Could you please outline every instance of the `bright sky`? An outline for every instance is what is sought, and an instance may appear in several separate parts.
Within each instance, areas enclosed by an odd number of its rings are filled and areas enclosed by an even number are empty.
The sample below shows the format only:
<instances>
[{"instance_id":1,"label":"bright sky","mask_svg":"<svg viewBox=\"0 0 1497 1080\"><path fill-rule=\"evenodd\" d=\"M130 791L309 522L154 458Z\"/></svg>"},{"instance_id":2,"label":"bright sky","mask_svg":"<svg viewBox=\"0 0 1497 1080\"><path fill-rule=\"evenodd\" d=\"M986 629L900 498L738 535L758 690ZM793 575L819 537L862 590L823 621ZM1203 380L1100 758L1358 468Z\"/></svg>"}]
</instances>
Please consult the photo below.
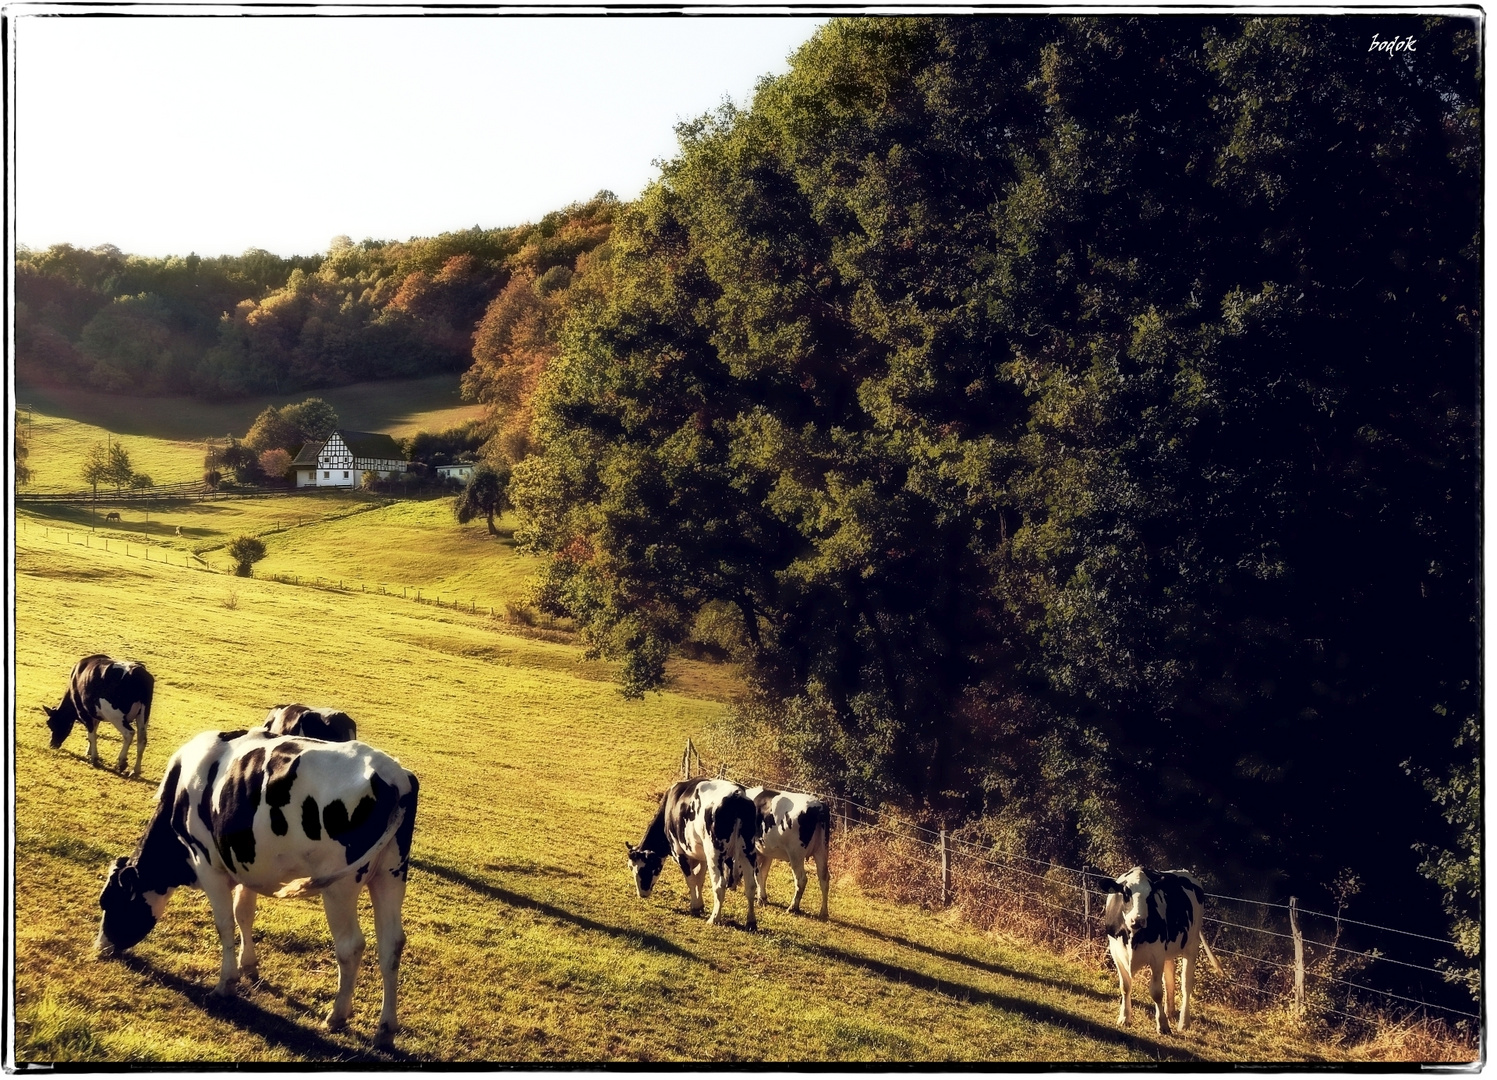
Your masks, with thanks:
<instances>
[{"instance_id":1,"label":"bright sky","mask_svg":"<svg viewBox=\"0 0 1497 1080\"><path fill-rule=\"evenodd\" d=\"M676 149L673 126L731 99L744 105L760 76L786 72L788 56L825 20L777 17L347 17L70 17L26 15L15 19L16 241L36 249L63 242L84 248L109 243L134 254L236 254L255 246L285 255L324 252L333 236L402 240L465 228L517 225L607 188L625 200L636 196Z\"/></svg>"}]
</instances>

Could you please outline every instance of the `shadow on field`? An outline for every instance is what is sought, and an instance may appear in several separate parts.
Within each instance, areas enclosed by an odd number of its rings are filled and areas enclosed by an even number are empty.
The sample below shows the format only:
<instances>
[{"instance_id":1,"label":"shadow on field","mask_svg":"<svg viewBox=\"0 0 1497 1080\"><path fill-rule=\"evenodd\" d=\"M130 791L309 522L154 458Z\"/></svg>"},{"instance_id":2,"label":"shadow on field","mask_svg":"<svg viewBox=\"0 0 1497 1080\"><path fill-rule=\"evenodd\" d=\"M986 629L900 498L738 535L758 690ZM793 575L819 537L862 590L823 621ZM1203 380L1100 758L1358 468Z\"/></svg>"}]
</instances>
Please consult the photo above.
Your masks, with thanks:
<instances>
[{"instance_id":1,"label":"shadow on field","mask_svg":"<svg viewBox=\"0 0 1497 1080\"><path fill-rule=\"evenodd\" d=\"M1093 996L1103 1001L1112 1000L1116 994L1084 986L1058 978L1022 971L999 964L978 959L958 953L948 952L898 936L855 923L838 921L836 924L880 940L917 951L957 964L973 967L991 974L1041 984L1085 996Z\"/></svg>"},{"instance_id":2,"label":"shadow on field","mask_svg":"<svg viewBox=\"0 0 1497 1080\"><path fill-rule=\"evenodd\" d=\"M243 997L216 999L210 996L208 985L185 979L157 967L148 960L132 952L117 959L135 972L175 991L206 1012L264 1040L269 1044L307 1058L330 1062L383 1061L387 1056L371 1049L362 1051L336 1042L298 1022L270 1011ZM320 1023L306 1007L283 996L289 1005L302 1008L308 1016L308 1023ZM395 1054L404 1060L405 1055Z\"/></svg>"},{"instance_id":3,"label":"shadow on field","mask_svg":"<svg viewBox=\"0 0 1497 1080\"><path fill-rule=\"evenodd\" d=\"M894 983L936 993L959 1001L984 1005L1023 1016L1033 1021L1066 1029L1101 1042L1118 1044L1153 1058L1163 1058L1173 1061L1199 1062L1205 1060L1190 1051L1162 1040L1137 1036L1104 1023L1099 1023L1074 1013L1040 1003L980 989L832 947L797 941L796 947L812 955L861 969Z\"/></svg>"},{"instance_id":4,"label":"shadow on field","mask_svg":"<svg viewBox=\"0 0 1497 1080\"><path fill-rule=\"evenodd\" d=\"M638 930L604 924L544 902L485 882L443 865L419 859L411 858L411 866L486 897L515 907L528 909L611 937L640 942L647 949L701 962L700 958L663 937Z\"/></svg>"}]
</instances>

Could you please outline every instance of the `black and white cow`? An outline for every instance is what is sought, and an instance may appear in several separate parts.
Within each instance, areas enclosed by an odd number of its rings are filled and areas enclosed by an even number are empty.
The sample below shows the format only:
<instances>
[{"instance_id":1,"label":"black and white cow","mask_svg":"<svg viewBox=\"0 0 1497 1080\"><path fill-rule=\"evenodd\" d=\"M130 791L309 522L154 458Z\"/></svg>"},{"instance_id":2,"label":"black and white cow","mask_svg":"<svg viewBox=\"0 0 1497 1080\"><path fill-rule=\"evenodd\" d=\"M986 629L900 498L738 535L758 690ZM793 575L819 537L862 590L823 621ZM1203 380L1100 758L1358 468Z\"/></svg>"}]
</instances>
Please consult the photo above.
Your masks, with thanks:
<instances>
[{"instance_id":1,"label":"black and white cow","mask_svg":"<svg viewBox=\"0 0 1497 1080\"><path fill-rule=\"evenodd\" d=\"M1087 875L1107 897L1102 918L1108 935L1109 952L1118 971L1122 999L1117 1022L1125 1026L1131 1018L1131 993L1133 978L1145 965L1151 969L1150 993L1155 1005L1156 1029L1161 1034L1169 1034L1168 1009L1174 1004L1176 960L1183 960L1178 1028L1183 1032L1188 1027L1195 966L1200 948L1205 945L1208 960L1217 971L1221 970L1203 936L1203 912L1206 894L1201 884L1186 870L1154 871L1136 866L1115 879L1097 875Z\"/></svg>"},{"instance_id":2,"label":"black and white cow","mask_svg":"<svg viewBox=\"0 0 1497 1080\"><path fill-rule=\"evenodd\" d=\"M207 893L222 948L222 964L213 995L230 996L237 979L258 969L252 928L258 896L322 896L340 971L337 997L326 1020L329 1030L343 1027L351 1013L354 984L365 943L358 919L358 896L367 887L373 911L384 995L375 1043L390 1046L396 1031L396 986L398 965L405 942L401 914L417 807L418 781L393 758L360 742L340 743L276 736L262 728L248 732L200 733L170 759L153 815L133 857L115 860L100 898L103 915L96 946L105 957L129 949L150 933L177 887L194 885ZM233 946L236 922L242 938L237 960Z\"/></svg>"},{"instance_id":3,"label":"black and white cow","mask_svg":"<svg viewBox=\"0 0 1497 1080\"><path fill-rule=\"evenodd\" d=\"M42 706L51 735L50 746L59 749L77 722L83 725L88 737L88 762L97 767L100 763L97 745L97 726L101 720L109 722L119 731L122 741L116 769L124 773L132 737L136 743L136 759L132 777L141 776L141 762L146 743L155 680L142 664L131 661L117 661L106 655L96 654L79 659L70 676L68 687L57 709Z\"/></svg>"},{"instance_id":4,"label":"black and white cow","mask_svg":"<svg viewBox=\"0 0 1497 1080\"><path fill-rule=\"evenodd\" d=\"M757 846L759 839L759 819L756 807L740 786L727 780L695 779L674 784L666 793L639 846L625 844L639 897L648 898L667 858L675 859L687 882L693 915L703 910L703 881L710 876L714 897L714 908L707 922L717 924L726 892L743 882L747 903L746 927L751 930L757 927L755 908Z\"/></svg>"},{"instance_id":5,"label":"black and white cow","mask_svg":"<svg viewBox=\"0 0 1497 1080\"><path fill-rule=\"evenodd\" d=\"M779 860L789 863L795 883L795 892L787 911L797 914L808 881L805 866L808 857L815 862L821 894L820 919L827 919L829 883L828 851L831 817L828 805L814 796L757 786L746 789L746 795L754 801L760 820L761 836L756 870L759 902L767 903L767 874L774 861Z\"/></svg>"},{"instance_id":6,"label":"black and white cow","mask_svg":"<svg viewBox=\"0 0 1497 1080\"><path fill-rule=\"evenodd\" d=\"M347 742L357 740L356 723L345 713L326 707L313 708L298 704L286 704L272 707L262 726L273 734L317 739L335 742Z\"/></svg>"}]
</instances>

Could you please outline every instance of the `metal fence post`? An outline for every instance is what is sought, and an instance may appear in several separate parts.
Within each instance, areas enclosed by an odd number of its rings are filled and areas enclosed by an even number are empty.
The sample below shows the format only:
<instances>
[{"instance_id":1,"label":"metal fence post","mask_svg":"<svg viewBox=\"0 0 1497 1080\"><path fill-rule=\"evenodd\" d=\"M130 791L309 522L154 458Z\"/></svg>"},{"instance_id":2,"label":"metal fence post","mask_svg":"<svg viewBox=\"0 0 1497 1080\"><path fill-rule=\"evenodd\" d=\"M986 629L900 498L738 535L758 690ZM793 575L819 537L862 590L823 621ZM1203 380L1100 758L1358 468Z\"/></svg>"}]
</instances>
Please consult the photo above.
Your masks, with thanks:
<instances>
[{"instance_id":1,"label":"metal fence post","mask_svg":"<svg viewBox=\"0 0 1497 1080\"><path fill-rule=\"evenodd\" d=\"M1294 998L1296 1015L1303 1016L1305 1011L1304 968L1304 943L1298 920L1297 898L1291 895L1288 906L1290 927L1294 949Z\"/></svg>"},{"instance_id":2,"label":"metal fence post","mask_svg":"<svg viewBox=\"0 0 1497 1080\"><path fill-rule=\"evenodd\" d=\"M943 824L939 831L940 853L941 887L941 902L944 907L950 903L951 887L949 836Z\"/></svg>"},{"instance_id":3,"label":"metal fence post","mask_svg":"<svg viewBox=\"0 0 1497 1080\"><path fill-rule=\"evenodd\" d=\"M1086 872L1084 869L1081 873L1081 887L1083 903L1083 921L1082 936L1085 941L1089 943L1091 939L1091 924L1089 894L1089 889Z\"/></svg>"}]
</instances>

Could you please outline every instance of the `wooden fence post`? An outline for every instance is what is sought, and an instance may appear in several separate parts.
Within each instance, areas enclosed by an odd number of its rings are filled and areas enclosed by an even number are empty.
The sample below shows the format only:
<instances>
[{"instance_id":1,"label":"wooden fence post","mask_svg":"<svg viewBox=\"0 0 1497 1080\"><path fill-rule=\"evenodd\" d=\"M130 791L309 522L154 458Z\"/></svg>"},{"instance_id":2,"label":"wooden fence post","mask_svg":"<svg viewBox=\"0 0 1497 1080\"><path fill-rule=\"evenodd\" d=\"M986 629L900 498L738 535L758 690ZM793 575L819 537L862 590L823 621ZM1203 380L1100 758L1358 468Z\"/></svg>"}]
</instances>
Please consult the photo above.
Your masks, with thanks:
<instances>
[{"instance_id":1,"label":"wooden fence post","mask_svg":"<svg viewBox=\"0 0 1497 1080\"><path fill-rule=\"evenodd\" d=\"M1291 895L1288 906L1290 927L1293 940L1294 952L1294 998L1296 1015L1303 1016L1305 1011L1304 973L1304 943L1297 916L1297 898Z\"/></svg>"},{"instance_id":2,"label":"wooden fence post","mask_svg":"<svg viewBox=\"0 0 1497 1080\"><path fill-rule=\"evenodd\" d=\"M1083 928L1082 937L1087 942L1091 942L1091 924L1088 881L1086 872L1084 869L1081 874L1081 885L1083 904Z\"/></svg>"},{"instance_id":3,"label":"wooden fence post","mask_svg":"<svg viewBox=\"0 0 1497 1080\"><path fill-rule=\"evenodd\" d=\"M939 833L941 881L941 902L944 907L950 903L951 889L950 856L949 836L946 829L943 824Z\"/></svg>"}]
</instances>

